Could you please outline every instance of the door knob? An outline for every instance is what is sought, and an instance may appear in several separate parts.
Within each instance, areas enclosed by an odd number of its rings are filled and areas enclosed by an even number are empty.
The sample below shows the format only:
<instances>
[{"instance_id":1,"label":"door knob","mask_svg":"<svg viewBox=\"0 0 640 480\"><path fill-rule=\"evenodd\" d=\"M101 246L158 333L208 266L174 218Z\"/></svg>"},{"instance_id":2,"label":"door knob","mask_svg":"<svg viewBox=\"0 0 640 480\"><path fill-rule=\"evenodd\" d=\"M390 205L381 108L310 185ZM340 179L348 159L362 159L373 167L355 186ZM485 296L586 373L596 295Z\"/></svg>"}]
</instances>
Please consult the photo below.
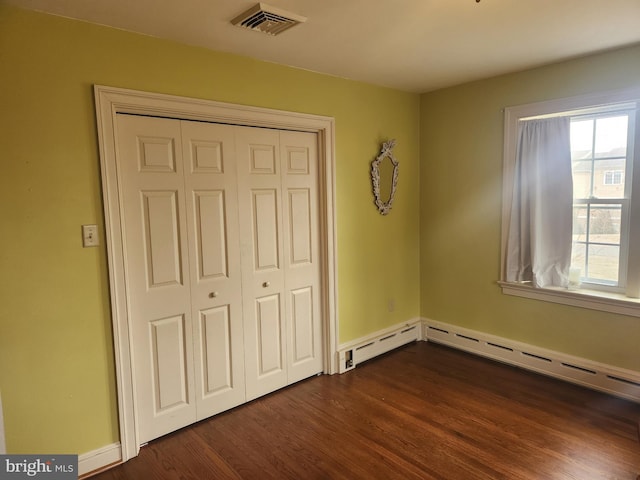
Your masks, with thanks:
<instances>
[{"instance_id":1,"label":"door knob","mask_svg":"<svg viewBox=\"0 0 640 480\"><path fill-rule=\"evenodd\" d=\"M262 286L265 288L270 286L270 282L267 281L263 283Z\"/></svg>"},{"instance_id":2,"label":"door knob","mask_svg":"<svg viewBox=\"0 0 640 480\"><path fill-rule=\"evenodd\" d=\"M218 296L218 292L216 291L209 293L209 297L212 298L214 298Z\"/></svg>"}]
</instances>

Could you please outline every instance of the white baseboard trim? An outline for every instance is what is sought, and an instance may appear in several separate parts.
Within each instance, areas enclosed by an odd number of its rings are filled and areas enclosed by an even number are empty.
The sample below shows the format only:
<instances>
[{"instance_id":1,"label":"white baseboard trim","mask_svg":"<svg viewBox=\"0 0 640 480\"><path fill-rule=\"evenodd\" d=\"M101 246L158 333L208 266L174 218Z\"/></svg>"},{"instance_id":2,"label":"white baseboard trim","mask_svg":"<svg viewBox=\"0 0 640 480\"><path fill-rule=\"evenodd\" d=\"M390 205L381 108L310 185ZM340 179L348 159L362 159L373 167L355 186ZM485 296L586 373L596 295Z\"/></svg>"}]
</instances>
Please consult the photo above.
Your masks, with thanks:
<instances>
[{"instance_id":1,"label":"white baseboard trim","mask_svg":"<svg viewBox=\"0 0 640 480\"><path fill-rule=\"evenodd\" d=\"M356 367L356 365L372 358L390 351L398 347L417 340L422 340L422 321L419 319L414 319L376 332L373 334L339 345L338 350L338 373L343 373Z\"/></svg>"},{"instance_id":2,"label":"white baseboard trim","mask_svg":"<svg viewBox=\"0 0 640 480\"><path fill-rule=\"evenodd\" d=\"M423 319L423 338L428 341L445 345L556 378L640 403L640 372L627 370L550 350L437 321Z\"/></svg>"},{"instance_id":3,"label":"white baseboard trim","mask_svg":"<svg viewBox=\"0 0 640 480\"><path fill-rule=\"evenodd\" d=\"M79 455L78 462L78 470L79 478L87 478L98 473L115 464L121 463L122 459L121 446L119 442L117 442L83 454Z\"/></svg>"}]
</instances>

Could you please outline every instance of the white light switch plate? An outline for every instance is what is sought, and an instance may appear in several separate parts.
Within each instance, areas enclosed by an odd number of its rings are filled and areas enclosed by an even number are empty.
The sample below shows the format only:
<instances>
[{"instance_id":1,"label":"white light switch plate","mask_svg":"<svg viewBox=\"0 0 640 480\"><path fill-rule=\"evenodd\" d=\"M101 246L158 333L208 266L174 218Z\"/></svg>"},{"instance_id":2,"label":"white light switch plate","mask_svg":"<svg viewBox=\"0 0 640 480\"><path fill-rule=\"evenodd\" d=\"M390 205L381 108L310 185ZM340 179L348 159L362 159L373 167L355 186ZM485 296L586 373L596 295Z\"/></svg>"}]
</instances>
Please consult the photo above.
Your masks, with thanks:
<instances>
[{"instance_id":1,"label":"white light switch plate","mask_svg":"<svg viewBox=\"0 0 640 480\"><path fill-rule=\"evenodd\" d=\"M98 246L99 244L97 225L82 225L83 247L87 247Z\"/></svg>"}]
</instances>

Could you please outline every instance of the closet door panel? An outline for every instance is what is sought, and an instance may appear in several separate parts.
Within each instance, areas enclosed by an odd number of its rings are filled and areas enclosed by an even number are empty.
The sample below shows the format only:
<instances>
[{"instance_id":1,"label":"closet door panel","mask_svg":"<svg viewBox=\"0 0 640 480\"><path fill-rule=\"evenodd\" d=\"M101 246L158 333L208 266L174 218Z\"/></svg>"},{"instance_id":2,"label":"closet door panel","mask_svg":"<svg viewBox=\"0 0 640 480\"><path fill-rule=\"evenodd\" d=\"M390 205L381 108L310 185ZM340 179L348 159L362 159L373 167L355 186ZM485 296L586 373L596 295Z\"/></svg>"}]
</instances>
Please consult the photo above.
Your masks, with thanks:
<instances>
[{"instance_id":1,"label":"closet door panel","mask_svg":"<svg viewBox=\"0 0 640 480\"><path fill-rule=\"evenodd\" d=\"M192 317L198 320L194 328L194 347L197 411L198 420L205 418L245 402L244 367L244 346L242 316L242 293L239 244L236 163L235 153L234 127L226 125L181 121L183 152L185 163L185 187L187 198L187 221L191 239L189 244L192 308Z\"/></svg>"},{"instance_id":2,"label":"closet door panel","mask_svg":"<svg viewBox=\"0 0 640 480\"><path fill-rule=\"evenodd\" d=\"M123 200L123 229L130 322L134 363L133 370L136 387L136 400L138 416L139 440L143 443L194 422L196 417L195 384L193 358L192 318L186 214L180 121L125 115L118 115L117 125L118 169L120 173L120 190Z\"/></svg>"},{"instance_id":3,"label":"closet door panel","mask_svg":"<svg viewBox=\"0 0 640 480\"><path fill-rule=\"evenodd\" d=\"M281 171L279 152L279 131L251 128L237 128L236 145L238 168L239 208L242 264L245 344L245 360L247 399L252 399L287 385L286 358L286 329L285 324L283 254Z\"/></svg>"},{"instance_id":4,"label":"closet door panel","mask_svg":"<svg viewBox=\"0 0 640 480\"><path fill-rule=\"evenodd\" d=\"M228 304L206 310L200 311L200 336L202 343L202 372L203 378L202 395L206 397L228 391L234 388L235 384L233 376L233 369L231 324Z\"/></svg>"},{"instance_id":5,"label":"closet door panel","mask_svg":"<svg viewBox=\"0 0 640 480\"><path fill-rule=\"evenodd\" d=\"M226 219L225 190L208 190L206 191L194 191L195 228L196 238L197 274L199 282L208 279L228 277L228 249Z\"/></svg>"},{"instance_id":6,"label":"closet door panel","mask_svg":"<svg viewBox=\"0 0 640 480\"><path fill-rule=\"evenodd\" d=\"M291 319L291 329L292 347L290 350L290 363L294 365L299 365L313 359L318 356L314 327L315 316L313 311L314 303L313 291L311 287L305 287L290 291Z\"/></svg>"},{"instance_id":7,"label":"closet door panel","mask_svg":"<svg viewBox=\"0 0 640 480\"><path fill-rule=\"evenodd\" d=\"M279 251L278 218L277 210L278 206L278 191L274 189L256 189L251 192L252 202L251 217L254 237L252 242L254 271L270 272L279 269Z\"/></svg>"},{"instance_id":8,"label":"closet door panel","mask_svg":"<svg viewBox=\"0 0 640 480\"><path fill-rule=\"evenodd\" d=\"M288 384L293 383L321 372L323 368L322 335L322 325L320 303L320 273L318 183L318 155L317 136L311 133L299 132L280 132L280 161L282 173L283 211L284 279L284 297L286 298L287 366Z\"/></svg>"},{"instance_id":9,"label":"closet door panel","mask_svg":"<svg viewBox=\"0 0 640 480\"><path fill-rule=\"evenodd\" d=\"M263 378L272 374L281 372L284 367L282 361L283 355L281 342L282 318L280 310L280 300L279 295L271 295L256 299L256 307L255 318L256 324L258 359L258 379Z\"/></svg>"}]
</instances>

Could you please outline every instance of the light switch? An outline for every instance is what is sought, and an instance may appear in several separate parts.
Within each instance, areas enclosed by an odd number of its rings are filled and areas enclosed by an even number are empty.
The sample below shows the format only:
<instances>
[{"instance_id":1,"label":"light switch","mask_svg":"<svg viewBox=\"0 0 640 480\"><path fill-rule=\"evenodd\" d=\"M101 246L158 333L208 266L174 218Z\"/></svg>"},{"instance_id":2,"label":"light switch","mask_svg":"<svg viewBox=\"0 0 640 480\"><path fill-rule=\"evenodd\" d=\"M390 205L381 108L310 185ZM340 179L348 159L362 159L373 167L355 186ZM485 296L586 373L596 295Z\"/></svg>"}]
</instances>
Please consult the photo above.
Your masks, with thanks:
<instances>
[{"instance_id":1,"label":"light switch","mask_svg":"<svg viewBox=\"0 0 640 480\"><path fill-rule=\"evenodd\" d=\"M97 225L82 225L83 247L89 247L98 246L99 244Z\"/></svg>"}]
</instances>

